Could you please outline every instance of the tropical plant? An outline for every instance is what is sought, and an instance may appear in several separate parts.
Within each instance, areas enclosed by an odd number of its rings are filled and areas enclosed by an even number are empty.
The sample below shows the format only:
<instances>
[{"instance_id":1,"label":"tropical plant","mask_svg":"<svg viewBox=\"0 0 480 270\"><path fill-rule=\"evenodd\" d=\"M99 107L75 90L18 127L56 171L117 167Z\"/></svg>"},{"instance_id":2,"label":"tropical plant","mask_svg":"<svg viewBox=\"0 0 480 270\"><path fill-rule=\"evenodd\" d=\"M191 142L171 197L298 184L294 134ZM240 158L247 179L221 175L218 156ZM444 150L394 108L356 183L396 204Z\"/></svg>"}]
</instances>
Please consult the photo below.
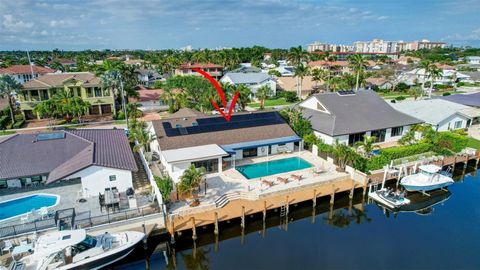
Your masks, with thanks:
<instances>
[{"instance_id":1,"label":"tropical plant","mask_svg":"<svg viewBox=\"0 0 480 270\"><path fill-rule=\"evenodd\" d=\"M34 112L42 117L50 117L54 118L63 117L69 123L75 116L81 123L81 117L86 114L91 106L89 102L84 100L77 96L72 96L70 91L64 90L57 92L54 96L47 100L43 101L35 106L33 110Z\"/></svg>"},{"instance_id":2,"label":"tropical plant","mask_svg":"<svg viewBox=\"0 0 480 270\"><path fill-rule=\"evenodd\" d=\"M301 99L301 95L303 83L303 80L305 76L309 75L310 70L308 66L304 65L303 63L299 63L298 65L294 67L294 74L293 76L297 78L297 82L299 82L299 84L297 84L297 94L299 99Z\"/></svg>"},{"instance_id":3,"label":"tropical plant","mask_svg":"<svg viewBox=\"0 0 480 270\"><path fill-rule=\"evenodd\" d=\"M251 102L251 99L252 93L251 89L246 86L242 84L236 86L236 90L239 94L238 101L237 101L241 109L241 110L245 110L245 108L247 105L247 104Z\"/></svg>"},{"instance_id":4,"label":"tropical plant","mask_svg":"<svg viewBox=\"0 0 480 270\"><path fill-rule=\"evenodd\" d=\"M341 143L339 143L337 139L336 145L335 143L334 153L338 161L338 165L341 170L345 170L346 166L349 162L354 162L357 155L352 148L351 149L348 145Z\"/></svg>"},{"instance_id":5,"label":"tropical plant","mask_svg":"<svg viewBox=\"0 0 480 270\"><path fill-rule=\"evenodd\" d=\"M155 136L153 134L149 133L147 129L146 130L147 125L146 123L141 121L137 121L136 119L132 119L132 120L129 124L129 132L128 137L130 142L134 143L135 141L134 151L139 152L142 148L146 152L150 152L150 143L155 140Z\"/></svg>"},{"instance_id":6,"label":"tropical plant","mask_svg":"<svg viewBox=\"0 0 480 270\"><path fill-rule=\"evenodd\" d=\"M366 61L361 54L356 54L349 57L348 60L351 68L355 71L356 75L356 79L355 90L358 91L360 83L360 74L364 72L368 65L367 59Z\"/></svg>"},{"instance_id":7,"label":"tropical plant","mask_svg":"<svg viewBox=\"0 0 480 270\"><path fill-rule=\"evenodd\" d=\"M161 177L154 175L154 178L157 185L162 196L163 202L167 202L169 201L169 197L172 191L174 186L172 178L168 175L164 176L166 177Z\"/></svg>"},{"instance_id":8,"label":"tropical plant","mask_svg":"<svg viewBox=\"0 0 480 270\"><path fill-rule=\"evenodd\" d=\"M18 93L18 92L22 87L22 85L15 80L12 76L8 75L0 75L0 98L7 98L8 106L9 106L10 116L11 123L14 124L15 123L14 112L13 99L13 95Z\"/></svg>"},{"instance_id":9,"label":"tropical plant","mask_svg":"<svg viewBox=\"0 0 480 270\"><path fill-rule=\"evenodd\" d=\"M257 89L257 91L255 95L258 100L260 101L260 110L262 110L264 109L265 101L266 100L271 96L273 95L273 92L271 88L267 85L263 85Z\"/></svg>"},{"instance_id":10,"label":"tropical plant","mask_svg":"<svg viewBox=\"0 0 480 270\"><path fill-rule=\"evenodd\" d=\"M423 95L424 91L421 88L417 86L414 86L410 88L408 92L410 92L408 93L414 97L414 100L416 100Z\"/></svg>"},{"instance_id":11,"label":"tropical plant","mask_svg":"<svg viewBox=\"0 0 480 270\"><path fill-rule=\"evenodd\" d=\"M205 173L205 168L202 167L197 169L192 163L189 168L185 170L183 174L180 178L180 182L178 185L178 191L181 193L186 193L188 192L192 196L193 189L199 186L202 180Z\"/></svg>"},{"instance_id":12,"label":"tropical plant","mask_svg":"<svg viewBox=\"0 0 480 270\"><path fill-rule=\"evenodd\" d=\"M117 115L116 106L116 102L117 98L119 95L122 82L121 81L121 75L119 71L117 70L107 70L101 76L101 83L103 88L107 89L112 92L114 96L113 113L116 117ZM107 63L109 63L108 60Z\"/></svg>"},{"instance_id":13,"label":"tropical plant","mask_svg":"<svg viewBox=\"0 0 480 270\"><path fill-rule=\"evenodd\" d=\"M373 150L378 149L379 149L379 146L373 144L376 142L376 137L374 136L365 136L363 140L364 141L359 141L354 144L355 149L360 153L363 157L368 158L370 157Z\"/></svg>"}]
</instances>

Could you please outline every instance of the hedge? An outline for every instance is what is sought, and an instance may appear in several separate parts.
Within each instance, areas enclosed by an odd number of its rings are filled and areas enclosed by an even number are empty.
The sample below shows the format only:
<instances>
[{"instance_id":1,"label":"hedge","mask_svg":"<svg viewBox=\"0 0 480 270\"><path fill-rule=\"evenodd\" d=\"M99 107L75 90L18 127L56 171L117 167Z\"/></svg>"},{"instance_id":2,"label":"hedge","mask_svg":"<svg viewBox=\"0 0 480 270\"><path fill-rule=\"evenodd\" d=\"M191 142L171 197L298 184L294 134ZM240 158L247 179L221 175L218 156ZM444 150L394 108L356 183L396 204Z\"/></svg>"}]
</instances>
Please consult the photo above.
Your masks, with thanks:
<instances>
[{"instance_id":1,"label":"hedge","mask_svg":"<svg viewBox=\"0 0 480 270\"><path fill-rule=\"evenodd\" d=\"M437 148L436 150L438 151L443 148L449 149L450 150L455 153L457 153L461 151L467 147L468 141L468 137L462 135L457 133L449 132L438 132L435 139L435 144Z\"/></svg>"},{"instance_id":2,"label":"hedge","mask_svg":"<svg viewBox=\"0 0 480 270\"><path fill-rule=\"evenodd\" d=\"M367 162L366 167L366 171L369 171L383 168L383 167L391 162L391 160L397 159L409 156L423 153L434 150L434 145L427 143L419 143L417 144L397 147L387 148L381 150L380 155L370 158Z\"/></svg>"}]
</instances>

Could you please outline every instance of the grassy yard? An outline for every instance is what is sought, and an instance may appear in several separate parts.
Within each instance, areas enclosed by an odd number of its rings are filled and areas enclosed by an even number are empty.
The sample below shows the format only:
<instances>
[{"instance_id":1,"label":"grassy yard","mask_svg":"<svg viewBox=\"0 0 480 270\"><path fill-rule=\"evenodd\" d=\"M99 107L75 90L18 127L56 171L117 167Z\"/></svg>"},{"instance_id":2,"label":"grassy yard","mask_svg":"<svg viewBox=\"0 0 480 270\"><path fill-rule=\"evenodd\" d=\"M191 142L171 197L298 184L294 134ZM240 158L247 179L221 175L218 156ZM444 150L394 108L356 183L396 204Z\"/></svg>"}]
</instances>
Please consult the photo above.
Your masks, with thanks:
<instances>
[{"instance_id":1,"label":"grassy yard","mask_svg":"<svg viewBox=\"0 0 480 270\"><path fill-rule=\"evenodd\" d=\"M9 135L15 134L16 133L15 131L5 130L1 130L0 132L0 136Z\"/></svg>"},{"instance_id":2,"label":"grassy yard","mask_svg":"<svg viewBox=\"0 0 480 270\"><path fill-rule=\"evenodd\" d=\"M286 101L285 98L281 98L277 99L267 99L265 102L265 107L281 106L285 105L289 105L294 104ZM260 107L260 103L258 102L254 102L256 103L249 103L248 106L251 107L256 108Z\"/></svg>"},{"instance_id":3,"label":"grassy yard","mask_svg":"<svg viewBox=\"0 0 480 270\"><path fill-rule=\"evenodd\" d=\"M480 149L480 140L475 139L475 138L470 137L469 136L468 141L467 147L475 148L476 149Z\"/></svg>"}]
</instances>

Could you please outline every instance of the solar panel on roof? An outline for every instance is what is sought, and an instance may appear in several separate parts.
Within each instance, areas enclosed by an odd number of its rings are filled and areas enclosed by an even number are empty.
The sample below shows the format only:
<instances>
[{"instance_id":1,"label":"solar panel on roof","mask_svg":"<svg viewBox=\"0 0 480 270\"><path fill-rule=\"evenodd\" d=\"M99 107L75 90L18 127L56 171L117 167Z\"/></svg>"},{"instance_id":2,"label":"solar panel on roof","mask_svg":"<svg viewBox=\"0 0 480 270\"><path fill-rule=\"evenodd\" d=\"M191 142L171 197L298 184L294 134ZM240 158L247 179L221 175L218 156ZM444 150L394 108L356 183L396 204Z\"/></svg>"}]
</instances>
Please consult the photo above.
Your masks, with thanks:
<instances>
[{"instance_id":1,"label":"solar panel on roof","mask_svg":"<svg viewBox=\"0 0 480 270\"><path fill-rule=\"evenodd\" d=\"M180 130L179 131L181 135L187 135L188 133L187 129L182 127L178 129Z\"/></svg>"},{"instance_id":2,"label":"solar panel on roof","mask_svg":"<svg viewBox=\"0 0 480 270\"><path fill-rule=\"evenodd\" d=\"M341 96L350 95L355 95L355 92L352 90L341 90L336 93Z\"/></svg>"},{"instance_id":3,"label":"solar panel on roof","mask_svg":"<svg viewBox=\"0 0 480 270\"><path fill-rule=\"evenodd\" d=\"M65 137L65 133L63 132L56 132L54 133L40 133L36 135L36 140L39 141L53 140L58 139L64 139Z\"/></svg>"}]
</instances>

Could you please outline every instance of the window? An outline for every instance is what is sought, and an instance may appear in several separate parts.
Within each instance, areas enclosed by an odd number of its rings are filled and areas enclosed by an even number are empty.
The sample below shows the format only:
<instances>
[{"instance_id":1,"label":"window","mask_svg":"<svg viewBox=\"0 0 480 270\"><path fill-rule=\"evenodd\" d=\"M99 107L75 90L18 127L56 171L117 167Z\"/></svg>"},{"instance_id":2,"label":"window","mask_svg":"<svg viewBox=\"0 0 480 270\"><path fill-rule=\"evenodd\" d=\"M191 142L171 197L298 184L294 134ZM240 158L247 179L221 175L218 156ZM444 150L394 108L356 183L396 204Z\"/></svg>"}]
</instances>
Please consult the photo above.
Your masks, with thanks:
<instances>
[{"instance_id":1,"label":"window","mask_svg":"<svg viewBox=\"0 0 480 270\"><path fill-rule=\"evenodd\" d=\"M110 175L109 178L110 181L116 181L116 175Z\"/></svg>"},{"instance_id":2,"label":"window","mask_svg":"<svg viewBox=\"0 0 480 270\"><path fill-rule=\"evenodd\" d=\"M379 130L371 131L371 136L373 136L377 139L375 139L375 143L383 142L385 141L386 129L381 129L383 130Z\"/></svg>"},{"instance_id":3,"label":"window","mask_svg":"<svg viewBox=\"0 0 480 270\"><path fill-rule=\"evenodd\" d=\"M106 87L103 91L103 96L110 96L110 90L107 88Z\"/></svg>"},{"instance_id":4,"label":"window","mask_svg":"<svg viewBox=\"0 0 480 270\"><path fill-rule=\"evenodd\" d=\"M94 88L95 93L95 97L101 97L102 96L101 89L97 87Z\"/></svg>"},{"instance_id":5,"label":"window","mask_svg":"<svg viewBox=\"0 0 480 270\"><path fill-rule=\"evenodd\" d=\"M91 98L92 96L93 98L93 89L92 88L88 88L86 89L87 97Z\"/></svg>"},{"instance_id":6,"label":"window","mask_svg":"<svg viewBox=\"0 0 480 270\"><path fill-rule=\"evenodd\" d=\"M195 167L196 168L205 168L206 172L209 173L214 173L218 172L218 159L209 159L211 160L207 160L192 162L192 163Z\"/></svg>"},{"instance_id":7,"label":"window","mask_svg":"<svg viewBox=\"0 0 480 270\"><path fill-rule=\"evenodd\" d=\"M252 157L257 156L257 150L259 149L255 148L252 148L248 149L243 149L243 157Z\"/></svg>"},{"instance_id":8,"label":"window","mask_svg":"<svg viewBox=\"0 0 480 270\"><path fill-rule=\"evenodd\" d=\"M363 141L364 140L365 132L361 132L363 133L359 133L351 134L349 136L349 140L348 144L351 146L353 146L356 142L361 141Z\"/></svg>"},{"instance_id":9,"label":"window","mask_svg":"<svg viewBox=\"0 0 480 270\"><path fill-rule=\"evenodd\" d=\"M462 121L456 121L455 124L455 129L458 129L462 127Z\"/></svg>"},{"instance_id":10,"label":"window","mask_svg":"<svg viewBox=\"0 0 480 270\"><path fill-rule=\"evenodd\" d=\"M399 136L402 135L403 131L403 127L394 127L393 129L392 127L391 133L391 137Z\"/></svg>"}]
</instances>

